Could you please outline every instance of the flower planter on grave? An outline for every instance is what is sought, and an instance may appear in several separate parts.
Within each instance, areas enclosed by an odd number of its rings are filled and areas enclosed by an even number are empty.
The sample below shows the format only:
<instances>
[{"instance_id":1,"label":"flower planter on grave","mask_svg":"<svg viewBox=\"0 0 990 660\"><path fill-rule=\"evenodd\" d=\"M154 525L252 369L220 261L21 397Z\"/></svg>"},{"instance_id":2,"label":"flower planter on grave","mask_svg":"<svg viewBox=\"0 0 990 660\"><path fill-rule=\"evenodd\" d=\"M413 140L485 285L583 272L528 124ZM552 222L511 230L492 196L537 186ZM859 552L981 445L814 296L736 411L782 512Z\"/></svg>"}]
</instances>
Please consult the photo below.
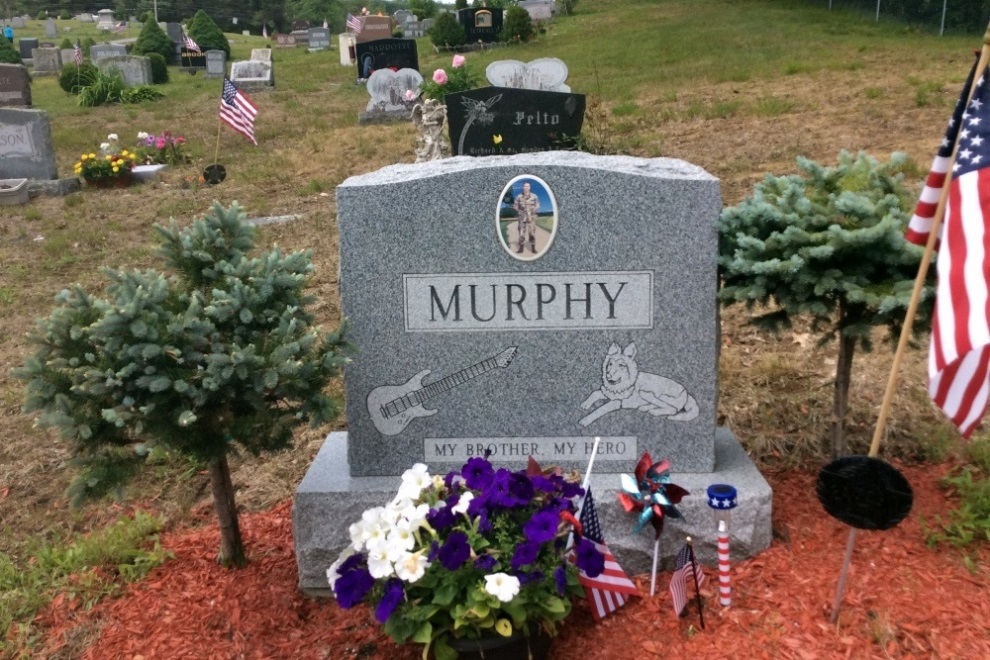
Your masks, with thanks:
<instances>
[{"instance_id":1,"label":"flower planter on grave","mask_svg":"<svg viewBox=\"0 0 990 660\"><path fill-rule=\"evenodd\" d=\"M552 639L542 628L537 628L534 634L528 636L519 631L508 637L495 635L478 639L449 639L449 644L458 654L458 660L518 660L522 659L543 660L548 657Z\"/></svg>"},{"instance_id":2,"label":"flower planter on grave","mask_svg":"<svg viewBox=\"0 0 990 660\"><path fill-rule=\"evenodd\" d=\"M27 203L29 196L26 177L19 179L0 179L0 205L17 205Z\"/></svg>"},{"instance_id":3,"label":"flower planter on grave","mask_svg":"<svg viewBox=\"0 0 990 660\"><path fill-rule=\"evenodd\" d=\"M130 172L120 174L114 177L103 178L85 179L87 187L106 189L115 188L126 188L130 186L133 180Z\"/></svg>"},{"instance_id":4,"label":"flower planter on grave","mask_svg":"<svg viewBox=\"0 0 990 660\"><path fill-rule=\"evenodd\" d=\"M155 179L163 171L168 168L167 164L151 164L149 165L134 165L131 171L131 175L134 181L139 182L149 181Z\"/></svg>"}]
</instances>

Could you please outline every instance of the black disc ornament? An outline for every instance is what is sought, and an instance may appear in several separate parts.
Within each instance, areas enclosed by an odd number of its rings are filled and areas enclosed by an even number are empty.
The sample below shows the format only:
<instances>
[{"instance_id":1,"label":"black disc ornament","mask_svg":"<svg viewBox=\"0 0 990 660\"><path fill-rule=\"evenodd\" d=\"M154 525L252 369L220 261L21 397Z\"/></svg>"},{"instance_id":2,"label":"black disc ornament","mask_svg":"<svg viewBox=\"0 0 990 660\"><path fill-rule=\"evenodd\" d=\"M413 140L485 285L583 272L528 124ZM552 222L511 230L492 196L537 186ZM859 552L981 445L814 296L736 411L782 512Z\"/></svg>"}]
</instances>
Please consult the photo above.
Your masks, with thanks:
<instances>
[{"instance_id":1,"label":"black disc ornament","mask_svg":"<svg viewBox=\"0 0 990 660\"><path fill-rule=\"evenodd\" d=\"M204 180L211 185L216 185L224 181L226 175L226 171L223 165L217 164L213 164L206 167L203 173Z\"/></svg>"},{"instance_id":2,"label":"black disc ornament","mask_svg":"<svg viewBox=\"0 0 990 660\"><path fill-rule=\"evenodd\" d=\"M817 495L826 512L837 519L855 528L871 530L886 530L894 527L907 516L911 509L913 501L913 493L910 485L902 473L888 463L878 458L859 455L841 457L823 467L819 473L817 483Z\"/></svg>"}]
</instances>

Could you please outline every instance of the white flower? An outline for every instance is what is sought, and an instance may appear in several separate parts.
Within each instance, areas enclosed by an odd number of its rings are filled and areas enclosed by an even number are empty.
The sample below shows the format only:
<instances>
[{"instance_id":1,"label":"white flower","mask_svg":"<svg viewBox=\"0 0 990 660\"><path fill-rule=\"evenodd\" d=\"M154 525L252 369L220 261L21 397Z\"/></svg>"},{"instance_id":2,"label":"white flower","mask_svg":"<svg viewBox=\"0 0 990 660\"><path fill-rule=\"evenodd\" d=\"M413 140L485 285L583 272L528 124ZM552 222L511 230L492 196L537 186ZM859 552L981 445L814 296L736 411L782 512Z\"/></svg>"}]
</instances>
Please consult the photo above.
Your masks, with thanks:
<instances>
[{"instance_id":1,"label":"white flower","mask_svg":"<svg viewBox=\"0 0 990 660\"><path fill-rule=\"evenodd\" d=\"M104 142L100 144L100 150L105 154L109 152L111 146L109 142Z\"/></svg>"},{"instance_id":2,"label":"white flower","mask_svg":"<svg viewBox=\"0 0 990 660\"><path fill-rule=\"evenodd\" d=\"M150 135L146 132L141 131L143 132L138 132L137 137L137 139L142 140L146 140L149 136Z\"/></svg>"},{"instance_id":3,"label":"white flower","mask_svg":"<svg viewBox=\"0 0 990 660\"><path fill-rule=\"evenodd\" d=\"M369 546L368 555L368 570L372 577L376 579L386 578L392 575L394 571L392 563L390 559L387 544L382 542Z\"/></svg>"},{"instance_id":4,"label":"white flower","mask_svg":"<svg viewBox=\"0 0 990 660\"><path fill-rule=\"evenodd\" d=\"M112 133L108 135L108 140L112 142L114 142L118 141L118 136L116 133Z\"/></svg>"},{"instance_id":5,"label":"white flower","mask_svg":"<svg viewBox=\"0 0 990 660\"><path fill-rule=\"evenodd\" d=\"M462 494L456 505L452 509L453 513L466 514L470 503L474 498L474 494L469 491Z\"/></svg>"},{"instance_id":6,"label":"white flower","mask_svg":"<svg viewBox=\"0 0 990 660\"><path fill-rule=\"evenodd\" d=\"M366 525L362 522L357 522L350 525L348 530L350 535L352 546L358 551L363 549L367 540L367 536L366 533L368 529Z\"/></svg>"},{"instance_id":7,"label":"white flower","mask_svg":"<svg viewBox=\"0 0 990 660\"><path fill-rule=\"evenodd\" d=\"M510 602L520 592L520 582L518 578L509 575L505 573L496 573L496 574L485 576L486 583L485 589L488 593L497 597L500 602Z\"/></svg>"},{"instance_id":8,"label":"white flower","mask_svg":"<svg viewBox=\"0 0 990 660\"><path fill-rule=\"evenodd\" d=\"M401 555L395 565L395 571L398 577L406 582L413 583L417 581L424 575L425 571L431 564L425 558L422 550L414 553L406 552Z\"/></svg>"},{"instance_id":9,"label":"white flower","mask_svg":"<svg viewBox=\"0 0 990 660\"><path fill-rule=\"evenodd\" d=\"M352 546L347 546L340 554L335 562L326 571L328 581L332 589L335 583L340 576L338 571L340 566L351 556L356 552L355 548Z\"/></svg>"},{"instance_id":10,"label":"white flower","mask_svg":"<svg viewBox=\"0 0 990 660\"><path fill-rule=\"evenodd\" d=\"M421 463L417 463L402 475L402 484L399 489L397 496L399 498L407 498L415 500L419 497L423 489L431 485L432 481L426 465Z\"/></svg>"}]
</instances>

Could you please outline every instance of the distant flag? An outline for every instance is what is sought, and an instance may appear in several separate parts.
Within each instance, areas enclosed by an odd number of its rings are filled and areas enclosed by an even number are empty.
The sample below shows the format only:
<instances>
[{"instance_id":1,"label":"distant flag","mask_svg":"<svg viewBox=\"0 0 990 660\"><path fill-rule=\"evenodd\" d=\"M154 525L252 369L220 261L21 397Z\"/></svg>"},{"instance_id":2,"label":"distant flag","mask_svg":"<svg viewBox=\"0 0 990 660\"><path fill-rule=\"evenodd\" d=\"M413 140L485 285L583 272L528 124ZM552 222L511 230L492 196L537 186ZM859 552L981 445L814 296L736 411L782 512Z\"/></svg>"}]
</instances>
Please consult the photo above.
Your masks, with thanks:
<instances>
[{"instance_id":1,"label":"distant flag","mask_svg":"<svg viewBox=\"0 0 990 660\"><path fill-rule=\"evenodd\" d=\"M258 113L257 108L248 96L239 90L226 76L224 79L222 95L220 106L220 119L227 123L236 131L243 135L257 146L257 142L254 132L254 121Z\"/></svg>"},{"instance_id":2,"label":"distant flag","mask_svg":"<svg viewBox=\"0 0 990 660\"><path fill-rule=\"evenodd\" d=\"M126 31L127 27L126 22L123 21L117 24L112 27L112 31L115 33L121 33Z\"/></svg>"},{"instance_id":3,"label":"distant flag","mask_svg":"<svg viewBox=\"0 0 990 660\"><path fill-rule=\"evenodd\" d=\"M592 542L605 557L605 568L601 574L593 578L580 571L578 578L585 590L594 620L599 621L625 604L629 595L639 595L638 589L621 568L605 543L591 490L589 488L579 516L584 538Z\"/></svg>"},{"instance_id":4,"label":"distant flag","mask_svg":"<svg viewBox=\"0 0 990 660\"><path fill-rule=\"evenodd\" d=\"M328 29L329 27L327 19L325 18L322 25L323 29Z\"/></svg>"},{"instance_id":5,"label":"distant flag","mask_svg":"<svg viewBox=\"0 0 990 660\"><path fill-rule=\"evenodd\" d=\"M184 32L182 34L183 40L183 44L186 50L197 52L201 52L200 48L196 42Z\"/></svg>"},{"instance_id":6,"label":"distant flag","mask_svg":"<svg viewBox=\"0 0 990 660\"><path fill-rule=\"evenodd\" d=\"M990 286L990 179L990 87L985 70L970 74L974 92L967 106L969 83L963 91L918 206L919 210L932 199L932 219L952 156L954 142L958 139L956 159L951 165L951 177L941 232L937 268L938 280L928 362L929 394L933 401L967 439L980 423L987 409L990 395L990 306L987 299ZM942 170L942 180L932 180L938 168ZM909 228L907 240L916 241ZM930 219L924 237L931 231Z\"/></svg>"},{"instance_id":7,"label":"distant flag","mask_svg":"<svg viewBox=\"0 0 990 660\"><path fill-rule=\"evenodd\" d=\"M355 34L359 34L362 30L363 25L361 20L357 17L356 17L351 14L347 14L346 25L347 31L351 32Z\"/></svg>"},{"instance_id":8,"label":"distant flag","mask_svg":"<svg viewBox=\"0 0 990 660\"><path fill-rule=\"evenodd\" d=\"M263 29L262 34L263 38L267 39L268 37L267 29L267 25L265 24L263 24Z\"/></svg>"},{"instance_id":9,"label":"distant flag","mask_svg":"<svg viewBox=\"0 0 990 660\"><path fill-rule=\"evenodd\" d=\"M74 47L73 58L76 65L79 66L83 63L83 52L81 46L80 40L78 38Z\"/></svg>"},{"instance_id":10,"label":"distant flag","mask_svg":"<svg viewBox=\"0 0 990 660\"><path fill-rule=\"evenodd\" d=\"M672 597L675 612L678 616L682 616L688 603L687 590L688 578L691 577L691 581L695 583L698 589L704 581L705 577L703 572L697 567L691 545L686 543L678 553L676 557L673 575L669 587Z\"/></svg>"}]
</instances>

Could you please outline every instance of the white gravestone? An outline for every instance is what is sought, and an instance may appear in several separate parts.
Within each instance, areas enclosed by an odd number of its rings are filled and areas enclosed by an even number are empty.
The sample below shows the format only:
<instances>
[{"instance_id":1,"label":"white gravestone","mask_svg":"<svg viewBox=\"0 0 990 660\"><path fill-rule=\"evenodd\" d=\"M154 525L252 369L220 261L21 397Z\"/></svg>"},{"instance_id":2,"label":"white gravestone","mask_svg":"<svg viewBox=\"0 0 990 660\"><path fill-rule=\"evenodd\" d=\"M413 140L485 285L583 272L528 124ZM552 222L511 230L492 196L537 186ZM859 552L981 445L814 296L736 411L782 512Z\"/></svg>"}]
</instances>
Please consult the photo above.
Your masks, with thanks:
<instances>
[{"instance_id":1,"label":"white gravestone","mask_svg":"<svg viewBox=\"0 0 990 660\"><path fill-rule=\"evenodd\" d=\"M250 90L266 90L274 87L273 66L271 62L251 60L237 61L231 63L230 79L239 89Z\"/></svg>"},{"instance_id":2,"label":"white gravestone","mask_svg":"<svg viewBox=\"0 0 990 660\"><path fill-rule=\"evenodd\" d=\"M272 50L269 48L265 48L261 49L252 49L251 52L250 60L270 63L272 60Z\"/></svg>"},{"instance_id":3,"label":"white gravestone","mask_svg":"<svg viewBox=\"0 0 990 660\"><path fill-rule=\"evenodd\" d=\"M486 69L486 77L493 86L545 91L570 92L571 88L565 84L568 74L568 69L565 63L557 58L540 58L527 63L516 60L500 60L492 62Z\"/></svg>"}]
</instances>

